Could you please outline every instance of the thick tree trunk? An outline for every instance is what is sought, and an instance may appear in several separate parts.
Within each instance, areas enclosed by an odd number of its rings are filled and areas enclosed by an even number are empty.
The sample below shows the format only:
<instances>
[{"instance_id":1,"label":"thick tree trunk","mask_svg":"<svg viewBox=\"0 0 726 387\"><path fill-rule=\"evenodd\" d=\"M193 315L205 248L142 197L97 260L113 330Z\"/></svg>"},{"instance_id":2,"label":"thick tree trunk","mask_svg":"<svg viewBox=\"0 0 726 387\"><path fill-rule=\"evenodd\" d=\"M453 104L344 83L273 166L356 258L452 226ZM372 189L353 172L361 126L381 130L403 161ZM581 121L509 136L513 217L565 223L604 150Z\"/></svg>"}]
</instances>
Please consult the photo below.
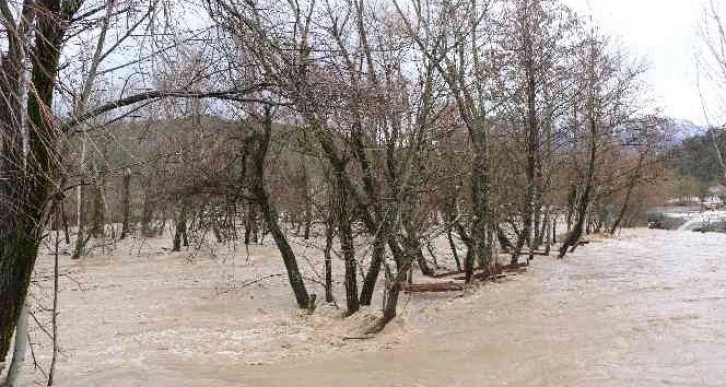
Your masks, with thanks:
<instances>
[{"instance_id":1,"label":"thick tree trunk","mask_svg":"<svg viewBox=\"0 0 726 387\"><path fill-rule=\"evenodd\" d=\"M32 231L17 230L3 230L0 234L0 357L0 363L4 363L10 347L11 339L25 299L32 271L38 251L36 235Z\"/></svg>"},{"instance_id":2,"label":"thick tree trunk","mask_svg":"<svg viewBox=\"0 0 726 387\"><path fill-rule=\"evenodd\" d=\"M360 297L360 305L369 305L371 304L374 291L385 257L386 251L386 238L381 231L375 237L373 243L373 249L371 262L365 278L363 284Z\"/></svg>"},{"instance_id":3,"label":"thick tree trunk","mask_svg":"<svg viewBox=\"0 0 726 387\"><path fill-rule=\"evenodd\" d=\"M142 207L141 222L141 233L143 237L154 237L155 235L153 228L154 205L151 192L148 190L146 190Z\"/></svg>"},{"instance_id":4,"label":"thick tree trunk","mask_svg":"<svg viewBox=\"0 0 726 387\"><path fill-rule=\"evenodd\" d=\"M542 241L545 245L545 251L543 255L548 256L550 252L552 242L552 238L550 224L550 213L548 209L544 215L541 227L540 235L542 239Z\"/></svg>"},{"instance_id":5,"label":"thick tree trunk","mask_svg":"<svg viewBox=\"0 0 726 387\"><path fill-rule=\"evenodd\" d=\"M257 192L257 198L263 217L276 244L281 254L288 275L288 279L291 286L299 307L306 309L311 307L310 302L310 297L305 286L303 279L297 264L297 259L282 230L279 225L277 213L274 207L269 201L269 195L263 190Z\"/></svg>"},{"instance_id":6,"label":"thick tree trunk","mask_svg":"<svg viewBox=\"0 0 726 387\"><path fill-rule=\"evenodd\" d=\"M478 261L485 266L491 262L491 247L488 243L487 234L491 220L490 195L490 180L487 137L486 128L481 124L469 131L474 153L471 168L471 183L473 211L471 232L469 234L470 242L465 262L465 269L467 273L467 281L471 280L473 273L474 263Z\"/></svg>"},{"instance_id":7,"label":"thick tree trunk","mask_svg":"<svg viewBox=\"0 0 726 387\"><path fill-rule=\"evenodd\" d=\"M360 309L360 304L358 296L357 275L357 262L355 256L355 250L353 242L352 230L348 222L344 221L339 224L339 235L341 247L345 264L345 280L347 315L355 314Z\"/></svg>"},{"instance_id":8,"label":"thick tree trunk","mask_svg":"<svg viewBox=\"0 0 726 387\"><path fill-rule=\"evenodd\" d=\"M401 261L397 263L397 275L388 278L387 287L387 292L382 317L375 322L373 326L366 331L366 333L371 334L379 332L391 321L397 316L397 304L402 287L411 267L413 260L411 256L403 256Z\"/></svg>"},{"instance_id":9,"label":"thick tree trunk","mask_svg":"<svg viewBox=\"0 0 726 387\"><path fill-rule=\"evenodd\" d=\"M187 247L189 246L188 240L187 227L187 204L182 200L179 205L178 215L176 220L176 224L173 242L173 247L172 251L180 251L182 246Z\"/></svg>"},{"instance_id":10,"label":"thick tree trunk","mask_svg":"<svg viewBox=\"0 0 726 387\"><path fill-rule=\"evenodd\" d=\"M303 236L304 240L309 240L310 238L312 223L313 219L312 212L310 204L306 204L306 206L304 224Z\"/></svg>"},{"instance_id":11,"label":"thick tree trunk","mask_svg":"<svg viewBox=\"0 0 726 387\"><path fill-rule=\"evenodd\" d=\"M28 314L27 307L24 305L17 323L15 335L15 341L12 361L10 365L4 386L11 387L21 387L19 379L21 373L22 367L25 361L25 356L28 343L27 337L28 333ZM3 372L0 368L0 374Z\"/></svg>"},{"instance_id":12,"label":"thick tree trunk","mask_svg":"<svg viewBox=\"0 0 726 387\"><path fill-rule=\"evenodd\" d=\"M53 154L57 143L57 135L52 116L53 96L57 75L61 49L67 23L81 4L73 1L62 13L54 4L29 2L30 8L23 7L23 17L27 12L37 15L35 46L31 59L32 65L31 88L33 92L28 94L27 114L29 126L27 130L27 157L19 134L23 132L23 127L6 127L7 118L23 116L20 95L10 97L11 102L0 101L0 120L4 121L0 135L3 142L3 156L12 158L2 164L5 181L0 182L0 192L15 210L5 207L0 213L0 363L4 363L9 349L9 343L26 296L31 274L34 266L43 229L45 225L43 215L48 194L56 169L56 159ZM1 72L8 70L15 72L24 71L22 65L24 59L22 55L14 64L12 58L18 59L14 51L2 64Z\"/></svg>"},{"instance_id":13,"label":"thick tree trunk","mask_svg":"<svg viewBox=\"0 0 726 387\"><path fill-rule=\"evenodd\" d=\"M298 266L296 257L284 233L279 224L278 213L270 200L269 195L264 185L264 176L265 160L269 146L272 129L272 119L269 107L266 106L264 122L262 122L262 133L257 136L253 142L256 148L252 154L253 164L253 169L251 177L251 190L262 214L264 220L281 254L288 275L288 279L299 307L312 310L311 299L314 303L314 294L312 298L308 293Z\"/></svg>"},{"instance_id":14,"label":"thick tree trunk","mask_svg":"<svg viewBox=\"0 0 726 387\"><path fill-rule=\"evenodd\" d=\"M409 238L407 237L405 242L406 248L405 254L409 255L412 257L414 257L423 275L429 277L433 277L435 273L434 269L430 267L424 256L420 242L418 238Z\"/></svg>"},{"instance_id":15,"label":"thick tree trunk","mask_svg":"<svg viewBox=\"0 0 726 387\"><path fill-rule=\"evenodd\" d=\"M395 318L397 314L397 305L402 285L404 285L399 281L394 281L390 286L387 293L382 317L377 320L376 321L373 326L366 330L366 334L374 334L383 330L387 324Z\"/></svg>"},{"instance_id":16,"label":"thick tree trunk","mask_svg":"<svg viewBox=\"0 0 726 387\"><path fill-rule=\"evenodd\" d=\"M352 215L348 203L348 193L345 187L340 174L345 172L338 171L335 178L334 201L335 208L333 209L337 212L336 221L338 228L338 233L345 266L345 281L347 314L351 315L355 313L359 310L360 306L358 295L357 276L357 263L355 255L355 250L352 227Z\"/></svg>"}]
</instances>

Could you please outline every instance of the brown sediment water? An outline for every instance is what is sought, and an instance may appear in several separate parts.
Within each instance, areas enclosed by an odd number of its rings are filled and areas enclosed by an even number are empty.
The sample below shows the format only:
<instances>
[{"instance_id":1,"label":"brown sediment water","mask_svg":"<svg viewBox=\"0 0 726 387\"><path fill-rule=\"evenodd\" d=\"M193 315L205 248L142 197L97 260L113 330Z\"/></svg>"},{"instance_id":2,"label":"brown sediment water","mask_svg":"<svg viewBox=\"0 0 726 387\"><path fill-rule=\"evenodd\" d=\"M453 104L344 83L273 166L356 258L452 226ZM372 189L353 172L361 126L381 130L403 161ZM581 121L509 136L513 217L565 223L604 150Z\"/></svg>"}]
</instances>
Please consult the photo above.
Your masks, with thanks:
<instances>
[{"instance_id":1,"label":"brown sediment water","mask_svg":"<svg viewBox=\"0 0 726 387\"><path fill-rule=\"evenodd\" d=\"M415 295L403 301L402 318L379 337L354 343L341 339L348 334L340 327L350 323L327 315L307 317L289 313L288 295L283 281L256 290L260 302L250 301L248 292L237 291L225 296L200 290L194 284L205 283L213 269L198 263L194 270L184 263L142 262L115 266L118 276L131 280L135 270L166 270L168 284L143 284L144 274L137 274L137 285L113 281L106 263L76 269L89 288L84 292L66 292L64 310L85 319L76 326L65 320L65 350L60 367L62 385L77 386L485 386L716 386L726 384L726 235L646 230L627 230L620 237L599 239L562 260L538 256L526 274L509 277L459 297L452 295Z\"/></svg>"}]
</instances>

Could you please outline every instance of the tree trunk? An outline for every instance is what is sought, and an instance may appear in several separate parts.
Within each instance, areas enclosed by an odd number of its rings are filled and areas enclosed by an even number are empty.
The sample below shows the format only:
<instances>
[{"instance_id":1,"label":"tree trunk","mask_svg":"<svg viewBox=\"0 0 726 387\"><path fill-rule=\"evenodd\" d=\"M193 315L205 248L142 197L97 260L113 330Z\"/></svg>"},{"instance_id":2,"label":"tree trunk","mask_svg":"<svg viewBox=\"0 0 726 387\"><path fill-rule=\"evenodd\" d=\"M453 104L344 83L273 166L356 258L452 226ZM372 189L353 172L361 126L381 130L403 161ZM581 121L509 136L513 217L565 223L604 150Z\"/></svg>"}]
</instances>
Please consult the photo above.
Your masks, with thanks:
<instances>
[{"instance_id":1,"label":"tree trunk","mask_svg":"<svg viewBox=\"0 0 726 387\"><path fill-rule=\"evenodd\" d=\"M497 224L493 227L495 227L496 234L499 245L503 250L510 250L514 249L514 245L512 243L506 235L499 224Z\"/></svg>"},{"instance_id":2,"label":"tree trunk","mask_svg":"<svg viewBox=\"0 0 726 387\"><path fill-rule=\"evenodd\" d=\"M458 254L456 245L453 238L452 227L447 228L447 238L456 264L457 270L462 270L461 263Z\"/></svg>"},{"instance_id":3,"label":"tree trunk","mask_svg":"<svg viewBox=\"0 0 726 387\"><path fill-rule=\"evenodd\" d=\"M373 326L366 330L366 334L374 334L379 332L384 329L386 325L396 317L397 313L397 305L400 293L405 279L405 275L410 267L411 260L409 259L404 265L398 269L398 275L389 279L390 282L387 287L387 294L386 294L382 317L377 320L376 321Z\"/></svg>"},{"instance_id":4,"label":"tree trunk","mask_svg":"<svg viewBox=\"0 0 726 387\"><path fill-rule=\"evenodd\" d=\"M54 120L51 116L53 100L62 44L68 21L78 9L80 2L73 2L62 12L45 2L33 3L31 10L23 8L22 13L25 18L26 12L37 15L35 46L31 60L32 65L31 88L33 92L28 94L27 115L30 126L27 131L27 152L22 142L15 141L23 131L22 127L7 127L10 118L23 116L21 99L9 103L4 101L19 97L4 98L0 102L0 137L3 142L3 155L10 162L0 161L5 180L0 185L0 194L17 210L0 212L0 363L4 363L9 349L10 340L26 296L44 226L44 209L57 165L53 153L56 148L57 136ZM17 57L14 51L3 61L0 73L10 74L23 72L23 56Z\"/></svg>"},{"instance_id":5,"label":"tree trunk","mask_svg":"<svg viewBox=\"0 0 726 387\"><path fill-rule=\"evenodd\" d=\"M85 208L86 194L87 190L83 175L81 178L79 185L79 193L78 198L79 202L78 211L78 222L77 220L78 227L74 250L71 259L80 259L84 254L85 246L88 240L86 236L85 227L87 218Z\"/></svg>"},{"instance_id":6,"label":"tree trunk","mask_svg":"<svg viewBox=\"0 0 726 387\"><path fill-rule=\"evenodd\" d=\"M105 203L103 189L104 179L100 170L94 165L93 169L95 175L93 179L93 183L89 188L91 191L92 205L91 228L90 226L89 234L94 238L104 238L105 214Z\"/></svg>"},{"instance_id":7,"label":"tree trunk","mask_svg":"<svg viewBox=\"0 0 726 387\"><path fill-rule=\"evenodd\" d=\"M345 166L341 164L332 166L335 170L332 184L333 188L332 190L333 196L330 204L334 207L330 209L335 212L335 219L338 230L338 235L345 265L345 281L347 314L351 315L355 313L359 310L360 306L357 283L357 265L352 227L353 213L348 199L350 195L344 182Z\"/></svg>"},{"instance_id":8,"label":"tree trunk","mask_svg":"<svg viewBox=\"0 0 726 387\"><path fill-rule=\"evenodd\" d=\"M301 159L301 165L303 177L304 201L304 217L303 224L304 228L303 235L304 240L309 240L313 218L312 203L312 199L310 196L310 179L305 156L303 155Z\"/></svg>"},{"instance_id":9,"label":"tree trunk","mask_svg":"<svg viewBox=\"0 0 726 387\"><path fill-rule=\"evenodd\" d=\"M131 170L127 167L124 172L122 186L122 197L121 201L122 221L122 230L120 236L121 241L126 238L130 232L130 192Z\"/></svg>"},{"instance_id":10,"label":"tree trunk","mask_svg":"<svg viewBox=\"0 0 726 387\"><path fill-rule=\"evenodd\" d=\"M469 235L471 241L465 261L465 269L467 273L467 281L471 280L473 274L474 262L479 261L485 265L489 265L491 258L491 248L487 242L488 224L491 220L490 195L490 181L488 151L486 128L481 124L469 131L474 153L471 168L471 190L473 209L471 231Z\"/></svg>"},{"instance_id":11,"label":"tree trunk","mask_svg":"<svg viewBox=\"0 0 726 387\"><path fill-rule=\"evenodd\" d=\"M261 134L257 135L253 142L256 148L252 156L253 162L253 169L251 179L251 191L262 213L263 218L281 254L288 275L288 279L298 304L299 308L310 309L314 307L311 303L312 298L308 293L298 266L296 257L280 226L277 212L270 200L269 195L264 185L264 176L265 160L269 146L272 128L272 119L269 107L265 107L265 115Z\"/></svg>"},{"instance_id":12,"label":"tree trunk","mask_svg":"<svg viewBox=\"0 0 726 387\"><path fill-rule=\"evenodd\" d=\"M21 374L22 367L25 361L25 356L28 343L27 339L28 331L28 315L27 306L23 305L20 316L17 323L15 335L15 341L12 361L10 365L4 386L11 387L20 387L19 378Z\"/></svg>"},{"instance_id":13,"label":"tree trunk","mask_svg":"<svg viewBox=\"0 0 726 387\"><path fill-rule=\"evenodd\" d=\"M612 225L610 229L610 234L614 234L620 226L629 208L631 197L638 180L639 176L639 172L642 167L644 160L644 154L641 154L636 172L631 176L625 197L622 205L619 212Z\"/></svg>"},{"instance_id":14,"label":"tree trunk","mask_svg":"<svg viewBox=\"0 0 726 387\"><path fill-rule=\"evenodd\" d=\"M363 284L360 297L360 305L371 305L373 295L377 280L379 276L382 265L385 259L386 249L386 237L384 236L382 230L374 236L373 246L372 259Z\"/></svg>"},{"instance_id":15,"label":"tree trunk","mask_svg":"<svg viewBox=\"0 0 726 387\"><path fill-rule=\"evenodd\" d=\"M368 334L374 334L383 330L387 324L395 318L397 314L397 305L402 285L400 281L396 281L390 285L387 293L382 317L375 321L374 325L367 329L365 333Z\"/></svg>"},{"instance_id":16,"label":"tree trunk","mask_svg":"<svg viewBox=\"0 0 726 387\"><path fill-rule=\"evenodd\" d=\"M328 215L328 218L326 222L326 242L324 250L325 270L325 300L330 303L334 301L333 293L332 268L332 257L331 253L334 237L334 224L332 215Z\"/></svg>"},{"instance_id":17,"label":"tree trunk","mask_svg":"<svg viewBox=\"0 0 726 387\"><path fill-rule=\"evenodd\" d=\"M597 125L594 117L590 117L589 121L590 129L590 140L588 152L589 157L585 179L583 183L583 188L577 208L576 219L573 229L568 234L563 242L559 252L559 258L563 258L566 255L568 248L572 247L574 251L581 237L586 225L588 209L590 205L590 197L593 186L593 182L595 173L597 154Z\"/></svg>"},{"instance_id":18,"label":"tree trunk","mask_svg":"<svg viewBox=\"0 0 726 387\"><path fill-rule=\"evenodd\" d=\"M32 270L36 259L38 248L36 236L31 232L16 229L0 232L0 282L0 363L4 363L10 347L10 342L26 296Z\"/></svg>"},{"instance_id":19,"label":"tree trunk","mask_svg":"<svg viewBox=\"0 0 726 387\"><path fill-rule=\"evenodd\" d=\"M256 203L250 202L247 207L247 210L245 220L245 245L249 245L251 243L257 244L259 239L258 237L259 231L258 221L258 217L257 213L258 209Z\"/></svg>"},{"instance_id":20,"label":"tree trunk","mask_svg":"<svg viewBox=\"0 0 726 387\"><path fill-rule=\"evenodd\" d=\"M431 268L426 260L422 250L421 244L418 238L412 238L406 237L405 243L406 247L406 254L414 257L423 275L428 277L432 277L435 275L435 271Z\"/></svg>"},{"instance_id":21,"label":"tree trunk","mask_svg":"<svg viewBox=\"0 0 726 387\"><path fill-rule=\"evenodd\" d=\"M145 192L144 199L142 207L141 222L141 233L143 237L154 237L155 235L153 228L154 205L151 192L147 189Z\"/></svg>"},{"instance_id":22,"label":"tree trunk","mask_svg":"<svg viewBox=\"0 0 726 387\"><path fill-rule=\"evenodd\" d=\"M355 250L351 226L349 220L344 219L338 225L341 248L345 264L345 280L347 315L351 315L359 310L360 304L358 296L357 277L357 262L355 256Z\"/></svg>"},{"instance_id":23,"label":"tree trunk","mask_svg":"<svg viewBox=\"0 0 726 387\"><path fill-rule=\"evenodd\" d=\"M173 242L173 247L172 251L180 251L182 246L187 247L189 246L188 240L187 227L187 205L184 200L181 200L179 206L179 211L176 222L175 231Z\"/></svg>"},{"instance_id":24,"label":"tree trunk","mask_svg":"<svg viewBox=\"0 0 726 387\"><path fill-rule=\"evenodd\" d=\"M257 195L261 211L270 232L281 254L288 275L288 279L300 308L310 308L309 301L310 299L301 274L298 267L296 257L283 232L278 222L277 213L273 206L269 201L268 194L264 191L259 191Z\"/></svg>"}]
</instances>

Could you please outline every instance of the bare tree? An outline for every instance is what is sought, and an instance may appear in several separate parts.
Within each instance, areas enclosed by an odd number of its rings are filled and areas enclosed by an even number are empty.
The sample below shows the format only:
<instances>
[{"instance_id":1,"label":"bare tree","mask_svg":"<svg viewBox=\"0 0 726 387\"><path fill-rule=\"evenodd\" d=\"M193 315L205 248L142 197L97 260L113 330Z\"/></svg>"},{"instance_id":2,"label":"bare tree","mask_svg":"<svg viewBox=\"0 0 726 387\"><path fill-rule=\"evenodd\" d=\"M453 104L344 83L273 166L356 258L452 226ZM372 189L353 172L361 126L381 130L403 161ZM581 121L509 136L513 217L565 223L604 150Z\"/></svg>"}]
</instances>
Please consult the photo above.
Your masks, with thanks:
<instances>
[{"instance_id":1,"label":"bare tree","mask_svg":"<svg viewBox=\"0 0 726 387\"><path fill-rule=\"evenodd\" d=\"M726 118L722 116L726 84L726 53L724 49L726 45L726 27L723 20L723 10L720 2L709 0L705 7L701 31L701 45L700 50L703 55L696 56L700 75L704 76L708 82L699 82L698 86L700 91L703 109L706 120L715 129L710 131L712 143L719 164L723 172L723 179L726 180L726 160L724 156L725 150L720 147L717 140L717 131L722 132L725 126Z\"/></svg>"},{"instance_id":2,"label":"bare tree","mask_svg":"<svg viewBox=\"0 0 726 387\"><path fill-rule=\"evenodd\" d=\"M64 57L69 39L83 37L99 25L99 15L103 19L109 3L89 1L63 0L25 1L19 3L0 0L0 20L7 49L3 51L0 63L0 87L3 96L0 102L0 136L2 155L0 162L0 201L4 209L0 212L0 287L0 363L4 362L27 289L46 222L46 204L64 188L59 186L61 159L59 144L77 125L94 117L142 102L175 96L196 99L210 97L235 100L245 99L251 92L259 90L259 86L248 87L242 86L227 90L182 91L176 90L150 90L143 91L124 89L122 96L94 107L84 107L84 112L74 114L66 120L54 104L62 61L69 60L68 68L75 68L74 56ZM150 0L136 5L154 11L160 1ZM139 25L126 26L118 25L118 29L133 30ZM114 66L103 71L108 73L125 67ZM114 52L120 45L107 48L106 53ZM118 15L123 16L135 8L129 7L126 12ZM121 36L139 36L122 32ZM152 24L149 16L145 26ZM30 69L26 78L25 68Z\"/></svg>"}]
</instances>

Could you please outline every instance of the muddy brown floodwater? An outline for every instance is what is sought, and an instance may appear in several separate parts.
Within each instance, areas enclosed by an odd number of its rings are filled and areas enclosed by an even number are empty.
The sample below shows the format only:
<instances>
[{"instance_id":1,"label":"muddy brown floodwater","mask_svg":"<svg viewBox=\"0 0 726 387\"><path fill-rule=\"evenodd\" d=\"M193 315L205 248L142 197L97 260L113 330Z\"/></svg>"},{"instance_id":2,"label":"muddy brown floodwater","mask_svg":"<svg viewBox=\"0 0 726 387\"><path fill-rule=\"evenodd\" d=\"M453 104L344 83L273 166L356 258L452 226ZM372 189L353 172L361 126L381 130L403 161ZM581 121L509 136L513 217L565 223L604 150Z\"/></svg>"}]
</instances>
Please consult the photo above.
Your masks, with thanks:
<instances>
[{"instance_id":1,"label":"muddy brown floodwater","mask_svg":"<svg viewBox=\"0 0 726 387\"><path fill-rule=\"evenodd\" d=\"M79 386L437 386L715 386L726 383L726 235L643 230L628 230L616 238L599 240L584 247L562 261L538 256L528 273L488 285L463 296L415 296L408 300L410 313L380 337L361 344L338 341L339 347L319 340L320 332L305 331L309 344L295 356L269 357L270 361L256 362L215 353L212 349L231 345L227 341L237 339L220 333L218 343L208 336L198 337L208 356L181 356L174 342L181 341L184 346L195 346L196 340L183 337L197 331L180 329L177 336L153 339L145 336L136 347L120 346L117 364L103 359L103 347L114 343L88 325L91 336L87 343L71 330L66 341L70 347L61 367L64 385ZM134 329L151 330L147 325L172 326L188 324L181 315L175 322L157 316L144 326L135 322L115 327L108 335L133 335ZM148 345L160 346L156 354L133 362L134 350L143 354ZM220 325L236 326L221 310L207 310L219 314ZM255 323L268 326L272 320L258 319ZM215 318L209 317L200 324L214 324ZM245 338L239 340L240 352L245 350ZM100 365L93 365L92 356L99 356ZM314 328L324 330L340 321ZM119 313L135 313L131 306ZM241 320L251 311L238 312ZM158 313L172 313L159 306ZM229 311L231 303L219 306Z\"/></svg>"}]
</instances>

